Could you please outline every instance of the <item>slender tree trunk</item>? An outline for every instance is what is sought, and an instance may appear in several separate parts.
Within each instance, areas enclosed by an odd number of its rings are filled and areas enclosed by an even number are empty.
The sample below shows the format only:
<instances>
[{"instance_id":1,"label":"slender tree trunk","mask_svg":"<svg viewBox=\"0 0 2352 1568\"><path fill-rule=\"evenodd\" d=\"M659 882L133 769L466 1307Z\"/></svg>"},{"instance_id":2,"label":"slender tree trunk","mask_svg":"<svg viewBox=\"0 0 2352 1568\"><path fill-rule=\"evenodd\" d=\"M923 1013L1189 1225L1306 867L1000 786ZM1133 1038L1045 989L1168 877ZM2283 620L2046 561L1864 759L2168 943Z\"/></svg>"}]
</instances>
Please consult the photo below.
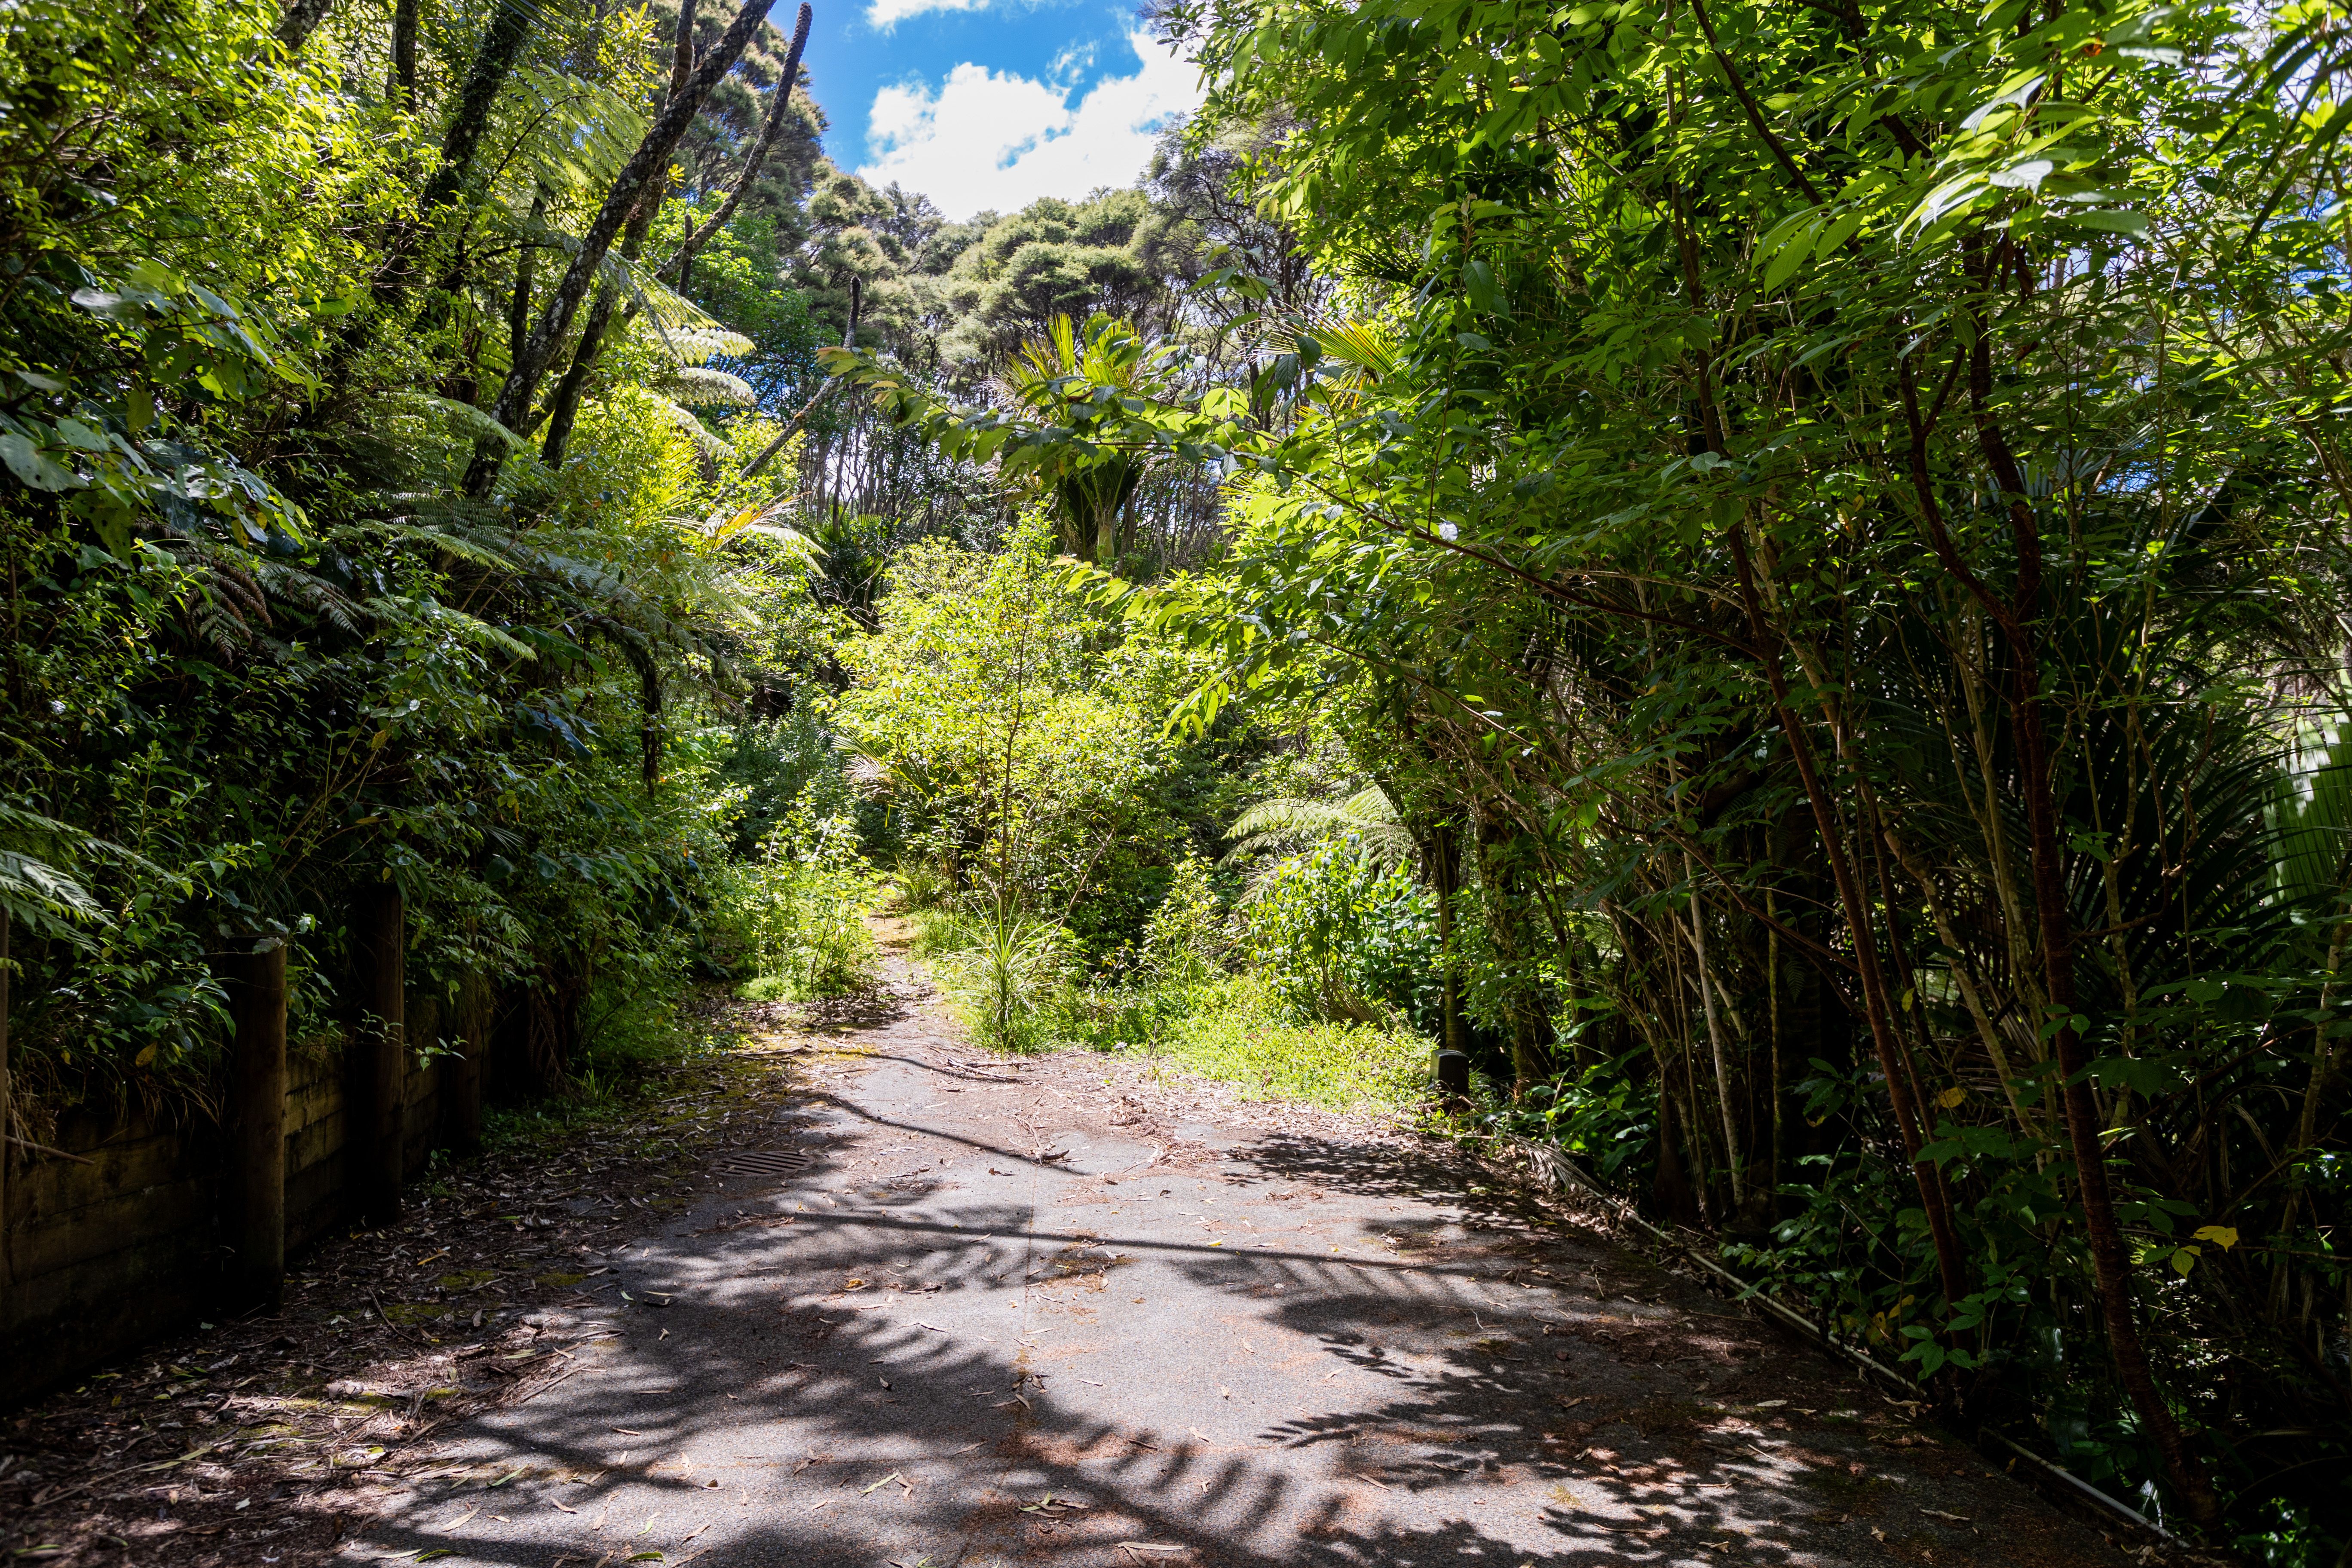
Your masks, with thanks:
<instances>
[{"instance_id":1,"label":"slender tree trunk","mask_svg":"<svg viewBox=\"0 0 2352 1568\"><path fill-rule=\"evenodd\" d=\"M600 285L569 366L551 397L546 413L549 429L541 446L541 459L550 468L561 468L588 379L602 352L619 299L617 288L608 282ZM659 203L656 192L633 217L621 248L625 259L635 260ZM528 437L530 425L516 433Z\"/></svg>"},{"instance_id":2,"label":"slender tree trunk","mask_svg":"<svg viewBox=\"0 0 2352 1568\"><path fill-rule=\"evenodd\" d=\"M1966 1295L1969 1275L1937 1170L1918 1156L1923 1144L1916 1113L1899 1070L1901 1062L1869 907L1806 733L1794 710L1776 637L1768 623L1745 533L1746 519L1735 517L1725 531L1754 657L1768 680L1775 714L1787 740L1833 874L1842 912L1848 925L1873 1040L1886 1081L1889 1101L1921 1197L1947 1300L1956 1302ZM1710 371L1703 359L1696 376L1702 437L1706 449L1728 458L1728 430L1716 400ZM1677 191L1674 218L1685 283L1695 302L1705 298L1686 217Z\"/></svg>"},{"instance_id":3,"label":"slender tree trunk","mask_svg":"<svg viewBox=\"0 0 2352 1568\"><path fill-rule=\"evenodd\" d=\"M517 257L515 279L509 304L508 323L510 363L512 357L520 353L529 335L531 296L539 246L526 236ZM537 187L529 219L535 227L543 222L549 197L545 185Z\"/></svg>"},{"instance_id":4,"label":"slender tree trunk","mask_svg":"<svg viewBox=\"0 0 2352 1568\"><path fill-rule=\"evenodd\" d=\"M363 1223L374 1226L389 1225L399 1217L404 1180L407 1054L404 1024L404 903L398 889L383 883L362 889L353 900L352 942L361 1016L354 1047L358 1055L356 1116L347 1123L347 1174Z\"/></svg>"},{"instance_id":5,"label":"slender tree trunk","mask_svg":"<svg viewBox=\"0 0 2352 1568\"><path fill-rule=\"evenodd\" d=\"M2011 648L2012 692L2021 790L2027 810L2036 937L2061 1085L2060 1092L2110 1349L2127 1397L2162 1454L2168 1476L2200 1524L2212 1524L2221 1511L2210 1480L2189 1454L2179 1422L2154 1383L2137 1321L2131 1262L2115 1215L2097 1109L2085 1076L2089 1063L2073 1020L2078 1016L2074 979L2074 934L2053 778L2053 763L2041 701L2042 669L2037 635L2043 581L2042 541L2023 475L1988 405L1992 388L1990 330L1979 321L1967 353L1970 406L1979 454L2003 498L2018 563L2014 591L2004 604L1961 558L1946 527L1927 464L1927 430L1907 362L1900 369L1899 389L1911 442L1907 457L1915 496L1939 562L1994 619Z\"/></svg>"},{"instance_id":6,"label":"slender tree trunk","mask_svg":"<svg viewBox=\"0 0 2352 1568\"><path fill-rule=\"evenodd\" d=\"M1655 1210L1675 1223L1689 1224L1700 1218L1702 1208L1696 1199L1691 1178L1684 1163L1679 1144L1682 1120L1663 1057L1659 1059L1657 1153L1654 1173L1653 1201Z\"/></svg>"},{"instance_id":7,"label":"slender tree trunk","mask_svg":"<svg viewBox=\"0 0 2352 1568\"><path fill-rule=\"evenodd\" d=\"M413 261L437 221L437 212L454 201L469 174L495 101L530 38L536 8L527 0L499 0L458 95L458 101L444 138L440 160L419 202L417 219L396 227L378 268L373 295L380 310L397 305L414 283Z\"/></svg>"},{"instance_id":8,"label":"slender tree trunk","mask_svg":"<svg viewBox=\"0 0 2352 1568\"><path fill-rule=\"evenodd\" d=\"M0 1292L13 1288L11 1237L10 1173L14 1162L10 1140L13 1119L9 1055L9 1003L11 921L5 912L0 912Z\"/></svg>"},{"instance_id":9,"label":"slender tree trunk","mask_svg":"<svg viewBox=\"0 0 2352 1568\"><path fill-rule=\"evenodd\" d=\"M588 379L602 352L620 297L617 287L609 280L601 282L566 372L545 406L515 433L526 437L541 416L548 421L548 433L541 446L541 460L550 468L561 468ZM664 110L684 91L691 78L697 55L694 37L697 10L696 0L682 0L674 37L672 72L663 100ZM625 261L635 261L667 191L667 177L650 182L630 215L618 248ZM510 363L520 363L528 347L528 331L518 330ZM635 306L624 315L624 325L635 318Z\"/></svg>"},{"instance_id":10,"label":"slender tree trunk","mask_svg":"<svg viewBox=\"0 0 2352 1568\"><path fill-rule=\"evenodd\" d=\"M413 115L417 111L416 52L419 20L419 0L394 0L393 22L390 96L404 114Z\"/></svg>"},{"instance_id":11,"label":"slender tree trunk","mask_svg":"<svg viewBox=\"0 0 2352 1568\"><path fill-rule=\"evenodd\" d=\"M785 63L762 128L740 178L717 212L700 226L693 230L657 271L656 277L674 280L682 293L689 285L692 263L702 247L725 226L757 180L779 136L798 77L801 61L813 19L811 5L801 4Z\"/></svg>"},{"instance_id":12,"label":"slender tree trunk","mask_svg":"<svg viewBox=\"0 0 2352 1568\"><path fill-rule=\"evenodd\" d=\"M1733 1102L1731 1077L1706 945L1703 906L1697 888L1696 863L1685 850L1685 873L1690 884L1689 925L1704 1014L1708 1032L1718 1102L1726 1140L1726 1154L1735 1214L1744 1213L1747 1206L1748 1189Z\"/></svg>"},{"instance_id":13,"label":"slender tree trunk","mask_svg":"<svg viewBox=\"0 0 2352 1568\"><path fill-rule=\"evenodd\" d=\"M2200 1466L2192 1459L2177 1419L2155 1384L2139 1331L2130 1257L2116 1219L2101 1138L2102 1123L2086 1076L2090 1061L2071 1019L2077 1016L2073 931L2051 772L2052 764L2039 696L2041 668L2030 631L2024 631L2016 661L2019 747L2032 848L2032 870L2044 979L2056 1029L2052 1039L2062 1077L2062 1099L2110 1348L2127 1394L2164 1455L2167 1471L2199 1524L2212 1524L2220 1516L2219 1503ZM2020 582L2019 603L2032 606L2039 598L2038 539L2030 579ZM2018 532L2032 532L2029 523L2019 521Z\"/></svg>"},{"instance_id":14,"label":"slender tree trunk","mask_svg":"<svg viewBox=\"0 0 2352 1568\"><path fill-rule=\"evenodd\" d=\"M282 940L272 940L269 946L235 958L234 1038L227 1121L231 1140L229 1171L235 1231L234 1292L239 1303L277 1307L282 1301L285 1273L285 1240L287 1047L287 948Z\"/></svg>"},{"instance_id":15,"label":"slender tree trunk","mask_svg":"<svg viewBox=\"0 0 2352 1568\"><path fill-rule=\"evenodd\" d=\"M1437 902L1438 932L1443 979L1441 1038L1444 1047L1466 1054L1466 1033L1463 1013L1457 929L1461 870L1459 828L1452 821L1441 821L1433 826L1430 837L1431 877Z\"/></svg>"},{"instance_id":16,"label":"slender tree trunk","mask_svg":"<svg viewBox=\"0 0 2352 1568\"><path fill-rule=\"evenodd\" d=\"M765 16L768 0L748 0L679 92L674 94L614 183L509 373L492 414L509 430L520 430L545 374L614 245L649 186L666 174L669 156L717 83L736 64ZM464 488L470 496L488 494L503 465L503 450L493 443L479 447Z\"/></svg>"},{"instance_id":17,"label":"slender tree trunk","mask_svg":"<svg viewBox=\"0 0 2352 1568\"><path fill-rule=\"evenodd\" d=\"M1937 1169L1919 1156L1924 1142L1904 1066L1902 1046L1896 1036L1869 903L1863 889L1835 807L1819 771L1809 736L1792 708L1785 672L1772 650L1772 638L1755 584L1740 522L1732 523L1730 543L1750 632L1821 839L1853 945L1868 1022L1892 1111L1920 1194L1948 1301L1957 1302L1966 1295L1969 1274Z\"/></svg>"},{"instance_id":18,"label":"slender tree trunk","mask_svg":"<svg viewBox=\"0 0 2352 1568\"><path fill-rule=\"evenodd\" d=\"M276 36L289 58L299 55L310 37L331 11L334 0L292 0L282 12Z\"/></svg>"}]
</instances>

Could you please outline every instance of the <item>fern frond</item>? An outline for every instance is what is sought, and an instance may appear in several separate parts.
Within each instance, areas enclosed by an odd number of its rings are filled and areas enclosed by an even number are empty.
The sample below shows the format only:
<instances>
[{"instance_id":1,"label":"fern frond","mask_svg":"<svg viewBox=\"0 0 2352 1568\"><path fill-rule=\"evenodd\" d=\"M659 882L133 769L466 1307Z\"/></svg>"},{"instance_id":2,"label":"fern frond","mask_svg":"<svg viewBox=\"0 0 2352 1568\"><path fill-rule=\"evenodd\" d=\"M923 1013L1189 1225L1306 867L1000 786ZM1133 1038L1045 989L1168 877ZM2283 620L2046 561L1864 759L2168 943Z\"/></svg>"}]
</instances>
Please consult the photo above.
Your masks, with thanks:
<instances>
[{"instance_id":1,"label":"fern frond","mask_svg":"<svg viewBox=\"0 0 2352 1568\"><path fill-rule=\"evenodd\" d=\"M730 374L697 365L680 365L665 376L658 389L678 403L691 406L756 406L757 395L748 382Z\"/></svg>"},{"instance_id":2,"label":"fern frond","mask_svg":"<svg viewBox=\"0 0 2352 1568\"><path fill-rule=\"evenodd\" d=\"M477 442L492 442L514 452L526 445L521 438L480 408L426 392L409 390L397 393L384 400L393 409L415 415L436 416L459 435Z\"/></svg>"},{"instance_id":3,"label":"fern frond","mask_svg":"<svg viewBox=\"0 0 2352 1568\"><path fill-rule=\"evenodd\" d=\"M1257 804L1242 814L1228 830L1226 837L1238 842L1219 862L1226 865L1262 855L1285 853L1347 833L1356 834L1373 860L1385 868L1411 858L1414 847L1391 802L1377 785L1369 785L1342 800L1304 797L1276 797Z\"/></svg>"},{"instance_id":4,"label":"fern frond","mask_svg":"<svg viewBox=\"0 0 2352 1568\"><path fill-rule=\"evenodd\" d=\"M698 364L718 357L744 358L752 353L757 346L751 339L724 328L704 329L681 327L669 331L667 345L681 364Z\"/></svg>"},{"instance_id":5,"label":"fern frond","mask_svg":"<svg viewBox=\"0 0 2352 1568\"><path fill-rule=\"evenodd\" d=\"M542 67L525 66L514 72L512 100L523 122L518 140L521 161L538 184L559 195L573 196L591 205L618 177L645 134L646 121L643 110L610 87Z\"/></svg>"},{"instance_id":6,"label":"fern frond","mask_svg":"<svg viewBox=\"0 0 2352 1568\"><path fill-rule=\"evenodd\" d=\"M655 403L679 430L694 442L702 457L712 462L722 462L733 457L732 447L712 433L688 409L677 403L657 394L652 394Z\"/></svg>"}]
</instances>

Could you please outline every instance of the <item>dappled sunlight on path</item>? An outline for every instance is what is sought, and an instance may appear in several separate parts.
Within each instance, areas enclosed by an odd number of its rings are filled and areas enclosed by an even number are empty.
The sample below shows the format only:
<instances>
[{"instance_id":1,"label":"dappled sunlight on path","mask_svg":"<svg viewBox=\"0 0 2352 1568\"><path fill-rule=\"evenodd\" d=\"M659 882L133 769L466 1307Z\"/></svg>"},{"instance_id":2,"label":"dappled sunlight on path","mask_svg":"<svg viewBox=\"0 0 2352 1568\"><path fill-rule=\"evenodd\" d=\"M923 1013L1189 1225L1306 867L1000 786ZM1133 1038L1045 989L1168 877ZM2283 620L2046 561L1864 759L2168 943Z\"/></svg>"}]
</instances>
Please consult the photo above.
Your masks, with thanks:
<instances>
[{"instance_id":1,"label":"dappled sunlight on path","mask_svg":"<svg viewBox=\"0 0 2352 1568\"><path fill-rule=\"evenodd\" d=\"M1228 1097L1153 1088L1126 1066L1078 1055L1022 1063L972 1059L894 957L892 999L815 1021L833 1047L814 1064L815 1095L777 1120L775 1144L808 1161L789 1176L745 1176L634 1245L598 1300L541 1317L581 1369L548 1395L474 1419L345 1559L589 1567L601 1563L1119 1564L2121 1563L2122 1556L1964 1451L1911 1429L1835 1367L1620 1247L1503 1193L1444 1148L1337 1116L1245 1112Z\"/></svg>"}]
</instances>

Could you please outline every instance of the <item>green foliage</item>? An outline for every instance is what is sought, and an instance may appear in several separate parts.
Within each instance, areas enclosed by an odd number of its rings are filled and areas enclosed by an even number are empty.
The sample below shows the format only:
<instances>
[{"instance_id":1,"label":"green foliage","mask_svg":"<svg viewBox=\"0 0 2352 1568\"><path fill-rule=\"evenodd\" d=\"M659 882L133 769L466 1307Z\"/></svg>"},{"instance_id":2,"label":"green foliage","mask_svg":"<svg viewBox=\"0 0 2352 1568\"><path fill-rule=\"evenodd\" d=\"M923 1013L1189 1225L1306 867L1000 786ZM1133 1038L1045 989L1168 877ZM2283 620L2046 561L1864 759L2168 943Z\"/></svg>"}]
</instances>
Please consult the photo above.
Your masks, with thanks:
<instances>
[{"instance_id":1,"label":"green foliage","mask_svg":"<svg viewBox=\"0 0 2352 1568\"><path fill-rule=\"evenodd\" d=\"M1245 963L1265 975L1269 992L1300 1018L1365 1023L1428 1015L1433 978L1439 973L1434 912L1430 896L1402 865L1382 869L1352 832L1276 866L1244 909Z\"/></svg>"},{"instance_id":2,"label":"green foliage","mask_svg":"<svg viewBox=\"0 0 2352 1568\"><path fill-rule=\"evenodd\" d=\"M1123 648L1113 627L1063 586L1047 552L1047 526L1034 516L993 556L978 555L936 539L916 542L893 565L874 635L845 642L839 656L856 681L834 708L842 734L886 785L904 855L936 867L979 905L1013 912L995 928L1009 932L1023 921L1066 922L1110 867L1126 875L1165 858L1175 826L1154 799L1170 764L1150 707L1164 652ZM1092 940L1131 941L1146 911L1136 909L1115 932L1094 928Z\"/></svg>"},{"instance_id":3,"label":"green foliage","mask_svg":"<svg viewBox=\"0 0 2352 1568\"><path fill-rule=\"evenodd\" d=\"M1328 1108L1404 1112L1419 1104L1429 1080L1431 1047L1426 1038L1401 1026L1330 1021L1302 1022L1252 975L1234 976L1196 994L1183 1015L1164 1028L1159 1047L1169 1060L1192 1071L1234 1084L1253 1097L1295 1099Z\"/></svg>"},{"instance_id":4,"label":"green foliage","mask_svg":"<svg viewBox=\"0 0 2352 1568\"><path fill-rule=\"evenodd\" d=\"M293 1026L307 1049L336 1049L349 1015L347 910L353 889L391 879L407 895L412 984L429 1000L482 980L540 1054L513 1077L562 1089L618 1018L655 1016L723 944L727 824L752 791L725 715L739 678L818 662L822 616L755 623L752 602L799 598L806 555L757 518L774 492L740 483L730 452L685 405L722 406L740 384L703 362L760 349L614 256L606 272L633 307L593 371L565 466L552 470L476 405L507 368L510 314L537 301L638 142L646 92L667 71L646 14L544 7L472 126L464 166L442 166L468 124L459 91L488 32L483 7L435 18L415 105L383 95L386 14L340 9L289 58L276 6L203 0L138 22L48 4L18 9L0 47L0 276L1 549L9 563L9 638L0 659L0 901L15 930L12 1041L20 1115L115 1094L210 1099L228 1023L218 954L261 933L289 939ZM805 311L781 280L770 215L719 244L719 300L781 344ZM493 501L463 494L463 474L483 443L511 455ZM512 298L533 264L541 293Z\"/></svg>"},{"instance_id":5,"label":"green foliage","mask_svg":"<svg viewBox=\"0 0 2352 1568\"><path fill-rule=\"evenodd\" d=\"M1149 983L1186 994L1198 989L1223 973L1233 942L1231 919L1213 886L1206 862L1197 855L1189 855L1176 864L1166 889L1145 927L1139 968Z\"/></svg>"},{"instance_id":6,"label":"green foliage","mask_svg":"<svg viewBox=\"0 0 2352 1568\"><path fill-rule=\"evenodd\" d=\"M768 839L759 858L740 868L738 899L751 931L758 973L744 993L764 1000L781 995L798 1000L841 996L872 988L878 977L878 952L867 921L876 893L874 878L858 846L856 825L846 816L817 817L814 802L805 798L796 803L777 832Z\"/></svg>"},{"instance_id":7,"label":"green foliage","mask_svg":"<svg viewBox=\"0 0 2352 1568\"><path fill-rule=\"evenodd\" d=\"M1073 983L1078 967L1076 944L1066 928L992 902L969 912L932 911L923 923L916 952L931 958L952 1005L973 1033L994 1048L1022 1052L1053 1049L1067 1041L1063 1026L1073 1000Z\"/></svg>"}]
</instances>

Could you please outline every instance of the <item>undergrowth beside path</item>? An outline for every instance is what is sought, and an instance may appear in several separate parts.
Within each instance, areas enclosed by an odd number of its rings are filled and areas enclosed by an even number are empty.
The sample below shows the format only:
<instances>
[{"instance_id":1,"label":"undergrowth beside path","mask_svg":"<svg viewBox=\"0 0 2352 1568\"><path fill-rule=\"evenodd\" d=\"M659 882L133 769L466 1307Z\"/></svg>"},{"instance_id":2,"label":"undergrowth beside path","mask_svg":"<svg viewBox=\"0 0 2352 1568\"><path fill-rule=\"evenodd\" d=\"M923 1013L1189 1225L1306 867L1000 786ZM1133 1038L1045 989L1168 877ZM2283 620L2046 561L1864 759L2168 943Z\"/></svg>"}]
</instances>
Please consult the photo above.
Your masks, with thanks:
<instances>
[{"instance_id":1,"label":"undergrowth beside path","mask_svg":"<svg viewBox=\"0 0 2352 1568\"><path fill-rule=\"evenodd\" d=\"M1002 1047L1019 1055L1075 1047L1145 1064L1151 1070L1179 1069L1236 1087L1251 1097L1292 1100L1335 1110L1363 1110L1388 1116L1411 1116L1423 1101L1431 1069L1432 1043L1402 1025L1297 1019L1255 973L1233 973L1203 965L1207 978L1193 984L1151 984L1088 991L1041 982L1021 1032ZM884 941L902 944L942 993L953 1015L971 1032L984 1016L986 985L973 921L934 910L883 919Z\"/></svg>"}]
</instances>

